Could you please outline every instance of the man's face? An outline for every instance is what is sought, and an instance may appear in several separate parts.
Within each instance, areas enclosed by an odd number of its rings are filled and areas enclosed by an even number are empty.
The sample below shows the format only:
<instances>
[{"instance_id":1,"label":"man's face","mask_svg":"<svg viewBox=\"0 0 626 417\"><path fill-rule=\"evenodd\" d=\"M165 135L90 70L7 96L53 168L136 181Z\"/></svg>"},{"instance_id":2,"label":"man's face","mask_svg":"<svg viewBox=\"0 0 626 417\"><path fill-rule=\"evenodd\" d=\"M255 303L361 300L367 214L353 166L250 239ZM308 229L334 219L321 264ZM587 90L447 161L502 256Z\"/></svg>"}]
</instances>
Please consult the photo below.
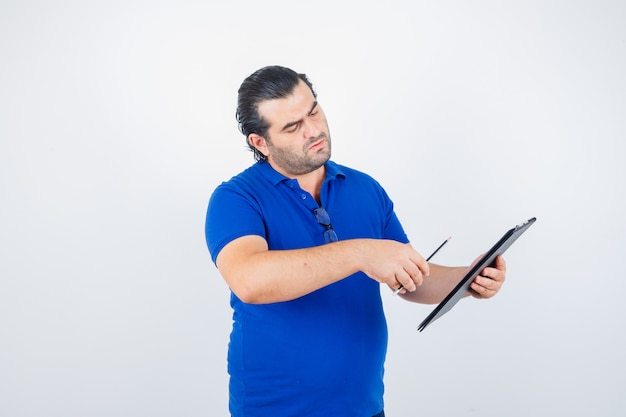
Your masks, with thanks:
<instances>
[{"instance_id":1,"label":"man's face","mask_svg":"<svg viewBox=\"0 0 626 417\"><path fill-rule=\"evenodd\" d=\"M268 133L264 141L265 148L260 150L267 156L268 162L278 171L288 176L295 176L310 173L323 166L325 162L329 160L331 153L331 143L329 131L326 119L322 109L318 104L310 89L304 82L300 81L291 95L280 99L268 100L260 103L258 107L259 114L269 123Z\"/></svg>"}]
</instances>

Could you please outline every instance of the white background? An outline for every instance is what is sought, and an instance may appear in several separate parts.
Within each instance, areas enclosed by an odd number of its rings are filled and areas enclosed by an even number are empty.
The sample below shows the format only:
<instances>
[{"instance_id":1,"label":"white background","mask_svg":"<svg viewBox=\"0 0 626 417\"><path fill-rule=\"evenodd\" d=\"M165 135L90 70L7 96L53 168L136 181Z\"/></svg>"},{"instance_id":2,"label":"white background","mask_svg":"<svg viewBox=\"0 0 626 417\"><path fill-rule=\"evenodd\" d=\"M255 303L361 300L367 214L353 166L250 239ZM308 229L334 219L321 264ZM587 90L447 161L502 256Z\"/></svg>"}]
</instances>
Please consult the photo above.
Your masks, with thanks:
<instances>
[{"instance_id":1,"label":"white background","mask_svg":"<svg viewBox=\"0 0 626 417\"><path fill-rule=\"evenodd\" d=\"M426 255L452 234L453 239L435 260L448 265L467 264L516 223L536 215L538 222L507 252L508 280L498 297L487 301L465 300L421 334L414 329L433 307L406 303L383 289L390 331L385 408L389 416L623 416L626 412L625 278L622 264L626 241L626 167L626 4L622 1L388 1L384 2L208 1L1 1L0 10L0 416L227 416L226 348L231 318L227 288L210 260L204 241L204 214L212 189L253 162L234 121L236 90L243 79L261 66L279 63L309 74L330 122L334 161L372 173L387 189L415 247Z\"/></svg>"}]
</instances>

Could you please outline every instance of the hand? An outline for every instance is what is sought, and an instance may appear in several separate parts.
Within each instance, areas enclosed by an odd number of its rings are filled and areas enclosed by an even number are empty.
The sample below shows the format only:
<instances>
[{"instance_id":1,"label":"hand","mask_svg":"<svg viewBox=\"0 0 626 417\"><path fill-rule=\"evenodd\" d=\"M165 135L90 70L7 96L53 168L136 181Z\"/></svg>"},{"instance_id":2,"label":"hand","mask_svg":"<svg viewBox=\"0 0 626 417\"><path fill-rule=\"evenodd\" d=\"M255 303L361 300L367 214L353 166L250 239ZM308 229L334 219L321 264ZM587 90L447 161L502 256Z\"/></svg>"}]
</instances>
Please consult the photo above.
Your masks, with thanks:
<instances>
[{"instance_id":1,"label":"hand","mask_svg":"<svg viewBox=\"0 0 626 417\"><path fill-rule=\"evenodd\" d=\"M500 289L505 280L506 272L506 262L502 256L497 256L495 260L495 267L487 267L478 275L470 285L469 294L475 298L484 299L493 297ZM474 263L480 259L479 256Z\"/></svg>"},{"instance_id":2,"label":"hand","mask_svg":"<svg viewBox=\"0 0 626 417\"><path fill-rule=\"evenodd\" d=\"M386 284L393 290L402 287L401 293L410 292L414 291L422 284L424 276L428 276L429 272L429 265L421 255L408 244L404 244L390 240L368 240L364 248L365 252L363 255L364 263L362 270L366 275L378 282Z\"/></svg>"}]
</instances>

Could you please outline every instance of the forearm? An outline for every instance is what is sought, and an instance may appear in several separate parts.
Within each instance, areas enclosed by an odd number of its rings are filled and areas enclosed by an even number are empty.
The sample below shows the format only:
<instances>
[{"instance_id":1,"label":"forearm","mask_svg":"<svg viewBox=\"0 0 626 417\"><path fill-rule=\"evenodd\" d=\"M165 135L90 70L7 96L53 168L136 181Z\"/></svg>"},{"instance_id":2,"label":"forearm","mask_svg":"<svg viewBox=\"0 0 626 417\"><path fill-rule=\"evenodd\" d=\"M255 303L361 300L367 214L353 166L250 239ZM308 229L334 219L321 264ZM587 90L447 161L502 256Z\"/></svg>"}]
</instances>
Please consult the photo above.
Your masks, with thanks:
<instances>
[{"instance_id":1,"label":"forearm","mask_svg":"<svg viewBox=\"0 0 626 417\"><path fill-rule=\"evenodd\" d=\"M367 243L360 239L336 242L312 248L289 250L258 250L236 259L218 259L218 268L235 294L244 301L250 303L268 303L292 300L342 279L360 270L363 248Z\"/></svg>"},{"instance_id":2,"label":"forearm","mask_svg":"<svg viewBox=\"0 0 626 417\"><path fill-rule=\"evenodd\" d=\"M460 281L463 277L467 268L465 267L447 267L435 264L430 264L430 274L424 278L422 285L417 288L415 292L406 292L400 296L408 301L425 304L436 304L442 301L445 297Z\"/></svg>"}]
</instances>

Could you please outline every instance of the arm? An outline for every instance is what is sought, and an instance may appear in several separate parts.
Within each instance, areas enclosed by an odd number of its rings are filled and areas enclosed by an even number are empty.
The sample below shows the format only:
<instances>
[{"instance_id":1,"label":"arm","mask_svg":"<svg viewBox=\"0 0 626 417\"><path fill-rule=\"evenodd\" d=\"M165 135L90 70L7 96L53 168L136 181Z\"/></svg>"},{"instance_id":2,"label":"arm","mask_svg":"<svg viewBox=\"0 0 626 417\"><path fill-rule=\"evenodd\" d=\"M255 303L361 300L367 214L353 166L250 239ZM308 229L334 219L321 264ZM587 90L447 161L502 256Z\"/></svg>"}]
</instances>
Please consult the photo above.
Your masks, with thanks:
<instances>
[{"instance_id":1,"label":"arm","mask_svg":"<svg viewBox=\"0 0 626 417\"><path fill-rule=\"evenodd\" d=\"M445 297L461 280L470 267L446 267L434 264L430 264L430 275L424 278L422 285L415 292L404 292L404 290L400 293L403 298L409 301L427 304L435 304L441 302ZM470 290L465 296L472 296L476 298L491 298L499 291L505 279L506 273L506 262L502 256L497 256L495 262L495 267L489 267L484 269L474 280L470 285ZM479 257L475 262L481 258Z\"/></svg>"},{"instance_id":2,"label":"arm","mask_svg":"<svg viewBox=\"0 0 626 417\"><path fill-rule=\"evenodd\" d=\"M390 240L360 239L346 240L310 248L290 250L269 250L266 241L260 236L249 235L234 240L226 245L220 252L216 260L217 267L232 291L243 301L249 303L268 303L292 300L340 280L360 270L378 282L396 287L401 283L408 291L414 291L421 283L424 275L429 274L429 266L422 256L409 245Z\"/></svg>"}]
</instances>

